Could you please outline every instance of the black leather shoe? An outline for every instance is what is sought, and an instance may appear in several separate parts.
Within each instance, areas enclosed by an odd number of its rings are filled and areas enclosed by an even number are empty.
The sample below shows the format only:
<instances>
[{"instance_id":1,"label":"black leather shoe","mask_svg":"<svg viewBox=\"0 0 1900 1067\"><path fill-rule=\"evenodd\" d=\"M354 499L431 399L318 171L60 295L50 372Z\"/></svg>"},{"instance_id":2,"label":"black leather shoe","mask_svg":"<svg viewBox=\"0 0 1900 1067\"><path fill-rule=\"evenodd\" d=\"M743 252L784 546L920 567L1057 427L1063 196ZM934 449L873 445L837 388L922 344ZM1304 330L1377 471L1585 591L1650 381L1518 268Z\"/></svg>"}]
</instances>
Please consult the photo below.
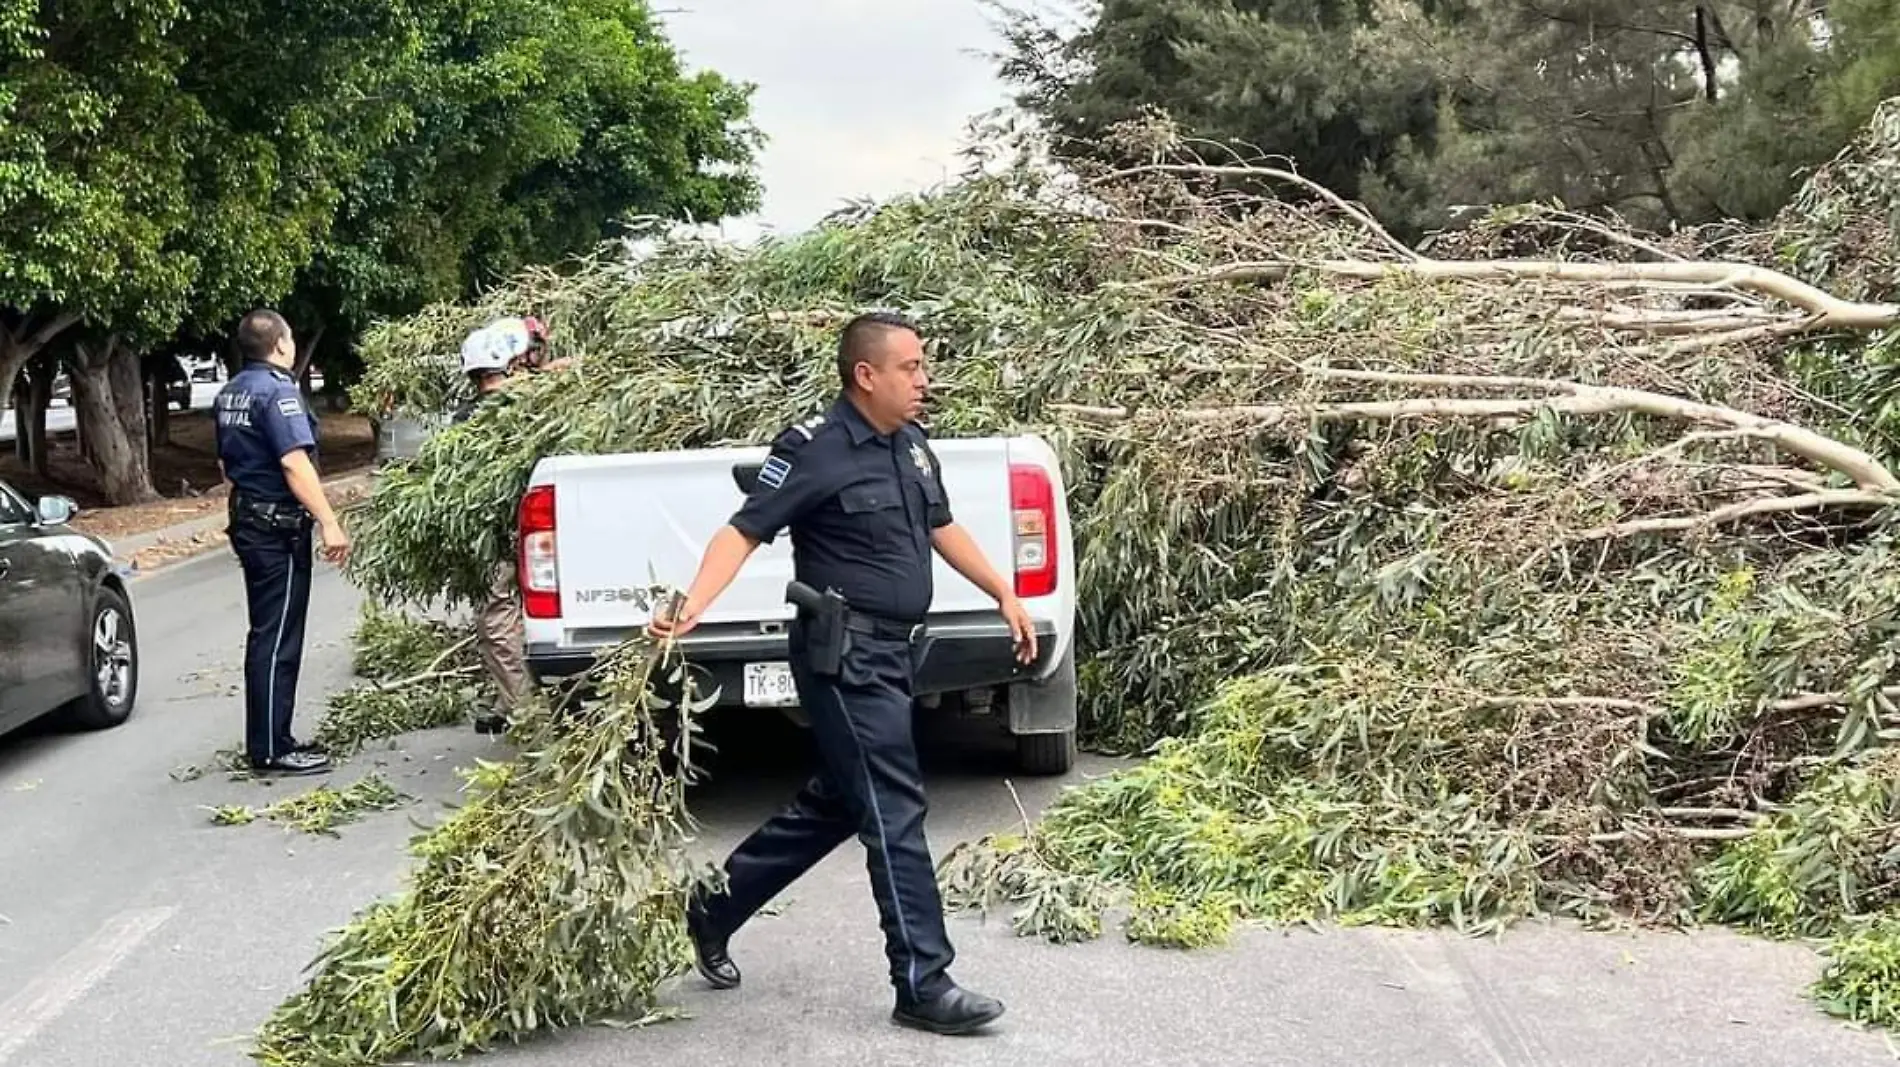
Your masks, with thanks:
<instances>
[{"instance_id":1,"label":"black leather shoe","mask_svg":"<svg viewBox=\"0 0 1900 1067\"><path fill-rule=\"evenodd\" d=\"M505 717L498 715L487 715L475 718L474 729L478 734L489 735L504 734L508 726L508 721Z\"/></svg>"},{"instance_id":2,"label":"black leather shoe","mask_svg":"<svg viewBox=\"0 0 1900 1067\"><path fill-rule=\"evenodd\" d=\"M891 1017L897 1024L941 1035L959 1035L974 1032L994 1021L1004 1013L1004 1006L999 1000L956 987L954 987L933 1000L908 1004L900 1000Z\"/></svg>"},{"instance_id":3,"label":"black leather shoe","mask_svg":"<svg viewBox=\"0 0 1900 1067\"><path fill-rule=\"evenodd\" d=\"M730 989L738 987L741 982L741 973L728 955L726 943L703 935L697 923L689 917L688 922L688 933L694 948L696 970L715 989Z\"/></svg>"}]
</instances>

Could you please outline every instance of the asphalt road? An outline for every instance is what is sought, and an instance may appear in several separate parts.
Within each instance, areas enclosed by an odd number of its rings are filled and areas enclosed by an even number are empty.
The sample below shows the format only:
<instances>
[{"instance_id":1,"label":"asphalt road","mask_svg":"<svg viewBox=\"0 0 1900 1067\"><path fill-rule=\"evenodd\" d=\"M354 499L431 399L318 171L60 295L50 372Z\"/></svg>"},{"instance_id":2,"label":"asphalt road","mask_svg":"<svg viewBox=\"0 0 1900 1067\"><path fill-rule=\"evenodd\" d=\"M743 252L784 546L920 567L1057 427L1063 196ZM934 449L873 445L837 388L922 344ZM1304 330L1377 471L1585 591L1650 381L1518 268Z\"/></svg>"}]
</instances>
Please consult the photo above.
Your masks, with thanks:
<instances>
[{"instance_id":1,"label":"asphalt road","mask_svg":"<svg viewBox=\"0 0 1900 1067\"><path fill-rule=\"evenodd\" d=\"M1231 947L1187 953L1137 948L1115 939L1064 948L1013 938L1002 921L952 920L961 981L1004 998L1011 1011L988 1037L941 1040L891 1027L880 942L859 848L850 843L787 893L782 914L760 919L734 942L746 986L716 994L688 976L669 995L693 1017L636 1032L584 1029L494 1053L494 1063L551 1067L603 1067L631 1062L825 1064L1142 1064L1459 1065L1853 1065L1891 1062L1886 1040L1831 1023L1799 995L1819 964L1810 951L1722 934L1617 936L1553 927L1520 928L1495 942L1375 930L1243 934ZM244 621L238 581L226 557L215 555L136 584L146 666L138 715L120 730L84 736L36 731L0 741L0 1067L93 1067L98 1064L243 1065L243 1038L297 983L325 932L401 881L412 811L378 814L328 840L264 825L213 827L202 805L263 802L310 781L268 787L211 774L181 783L168 774L235 742L241 724L233 689ZM710 852L722 852L793 789L802 771L796 732L771 719L718 730L726 754L696 802ZM931 837L937 848L1017 821L996 746L933 739ZM336 775L341 783L379 763L396 784L434 804L454 797L453 766L495 749L468 730L445 730L409 739L402 753L359 760ZM314 592L305 707L345 679L354 596L326 569ZM1046 802L1058 782L1018 782L1031 810ZM1109 766L1089 759L1077 776Z\"/></svg>"}]
</instances>

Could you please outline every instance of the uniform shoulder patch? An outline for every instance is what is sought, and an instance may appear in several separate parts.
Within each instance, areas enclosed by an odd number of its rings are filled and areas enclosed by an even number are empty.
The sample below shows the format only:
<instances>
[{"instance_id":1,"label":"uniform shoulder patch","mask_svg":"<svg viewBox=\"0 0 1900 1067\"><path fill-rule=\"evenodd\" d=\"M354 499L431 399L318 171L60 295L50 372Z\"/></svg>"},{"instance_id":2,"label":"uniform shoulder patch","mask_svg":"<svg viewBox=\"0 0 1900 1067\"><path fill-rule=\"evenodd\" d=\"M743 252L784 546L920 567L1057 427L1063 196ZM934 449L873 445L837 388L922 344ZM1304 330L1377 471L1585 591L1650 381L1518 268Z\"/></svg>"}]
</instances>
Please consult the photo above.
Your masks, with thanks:
<instances>
[{"instance_id":1,"label":"uniform shoulder patch","mask_svg":"<svg viewBox=\"0 0 1900 1067\"><path fill-rule=\"evenodd\" d=\"M792 468L791 462L782 456L774 454L768 457L762 465L758 477L758 483L772 489L781 487Z\"/></svg>"},{"instance_id":2,"label":"uniform shoulder patch","mask_svg":"<svg viewBox=\"0 0 1900 1067\"><path fill-rule=\"evenodd\" d=\"M300 398L291 396L277 398L276 403L277 408L281 414L287 417L298 417L304 414Z\"/></svg>"}]
</instances>

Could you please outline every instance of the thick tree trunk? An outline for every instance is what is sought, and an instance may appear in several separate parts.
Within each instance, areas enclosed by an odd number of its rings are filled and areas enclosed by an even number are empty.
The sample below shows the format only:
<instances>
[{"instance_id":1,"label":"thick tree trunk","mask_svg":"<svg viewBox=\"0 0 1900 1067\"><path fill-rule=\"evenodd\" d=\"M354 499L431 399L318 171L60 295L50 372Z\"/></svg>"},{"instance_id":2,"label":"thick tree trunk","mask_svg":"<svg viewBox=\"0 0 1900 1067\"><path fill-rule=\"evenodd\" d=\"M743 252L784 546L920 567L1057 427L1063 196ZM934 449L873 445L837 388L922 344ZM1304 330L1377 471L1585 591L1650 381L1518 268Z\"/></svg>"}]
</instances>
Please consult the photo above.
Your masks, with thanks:
<instances>
[{"instance_id":1,"label":"thick tree trunk","mask_svg":"<svg viewBox=\"0 0 1900 1067\"><path fill-rule=\"evenodd\" d=\"M152 483L146 439L144 399L138 358L112 337L102 343L77 345L78 372L73 377L73 395L81 431L89 445L91 465L98 477L100 491L114 505L144 502L160 498Z\"/></svg>"}]
</instances>

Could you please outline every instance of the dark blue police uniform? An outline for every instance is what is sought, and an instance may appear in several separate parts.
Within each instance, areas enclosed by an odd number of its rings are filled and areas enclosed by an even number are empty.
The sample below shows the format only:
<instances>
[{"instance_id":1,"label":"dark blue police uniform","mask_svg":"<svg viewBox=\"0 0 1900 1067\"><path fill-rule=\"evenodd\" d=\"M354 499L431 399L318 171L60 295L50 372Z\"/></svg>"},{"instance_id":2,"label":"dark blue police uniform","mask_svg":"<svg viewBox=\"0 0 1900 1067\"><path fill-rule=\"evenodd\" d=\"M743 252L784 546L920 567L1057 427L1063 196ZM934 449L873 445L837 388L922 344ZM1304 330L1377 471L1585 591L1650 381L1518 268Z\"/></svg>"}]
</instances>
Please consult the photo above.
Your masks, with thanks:
<instances>
[{"instance_id":1,"label":"dark blue police uniform","mask_svg":"<svg viewBox=\"0 0 1900 1067\"><path fill-rule=\"evenodd\" d=\"M737 848L726 862L727 891L704 902L694 928L722 943L755 912L855 832L862 843L885 938L892 983L902 1004L926 1003L953 988L947 970L953 959L923 824L927 805L912 732L913 656L933 594L931 531L951 522L951 511L935 458L921 429L912 423L887 436L878 433L843 396L825 413L777 436L752 491L730 524L766 544L789 526L797 579L817 590L836 589L853 610L843 662L836 677L821 677L812 670L803 623L795 620L788 632L793 674L823 766L792 801Z\"/></svg>"},{"instance_id":2,"label":"dark blue police uniform","mask_svg":"<svg viewBox=\"0 0 1900 1067\"><path fill-rule=\"evenodd\" d=\"M230 543L242 566L249 616L245 656L246 748L253 767L266 767L298 749L290 728L301 664L313 561L313 518L295 498L281 465L282 457L299 448L316 455L315 423L291 374L265 362L249 360L219 393L215 403L217 448L231 489L228 505Z\"/></svg>"}]
</instances>

